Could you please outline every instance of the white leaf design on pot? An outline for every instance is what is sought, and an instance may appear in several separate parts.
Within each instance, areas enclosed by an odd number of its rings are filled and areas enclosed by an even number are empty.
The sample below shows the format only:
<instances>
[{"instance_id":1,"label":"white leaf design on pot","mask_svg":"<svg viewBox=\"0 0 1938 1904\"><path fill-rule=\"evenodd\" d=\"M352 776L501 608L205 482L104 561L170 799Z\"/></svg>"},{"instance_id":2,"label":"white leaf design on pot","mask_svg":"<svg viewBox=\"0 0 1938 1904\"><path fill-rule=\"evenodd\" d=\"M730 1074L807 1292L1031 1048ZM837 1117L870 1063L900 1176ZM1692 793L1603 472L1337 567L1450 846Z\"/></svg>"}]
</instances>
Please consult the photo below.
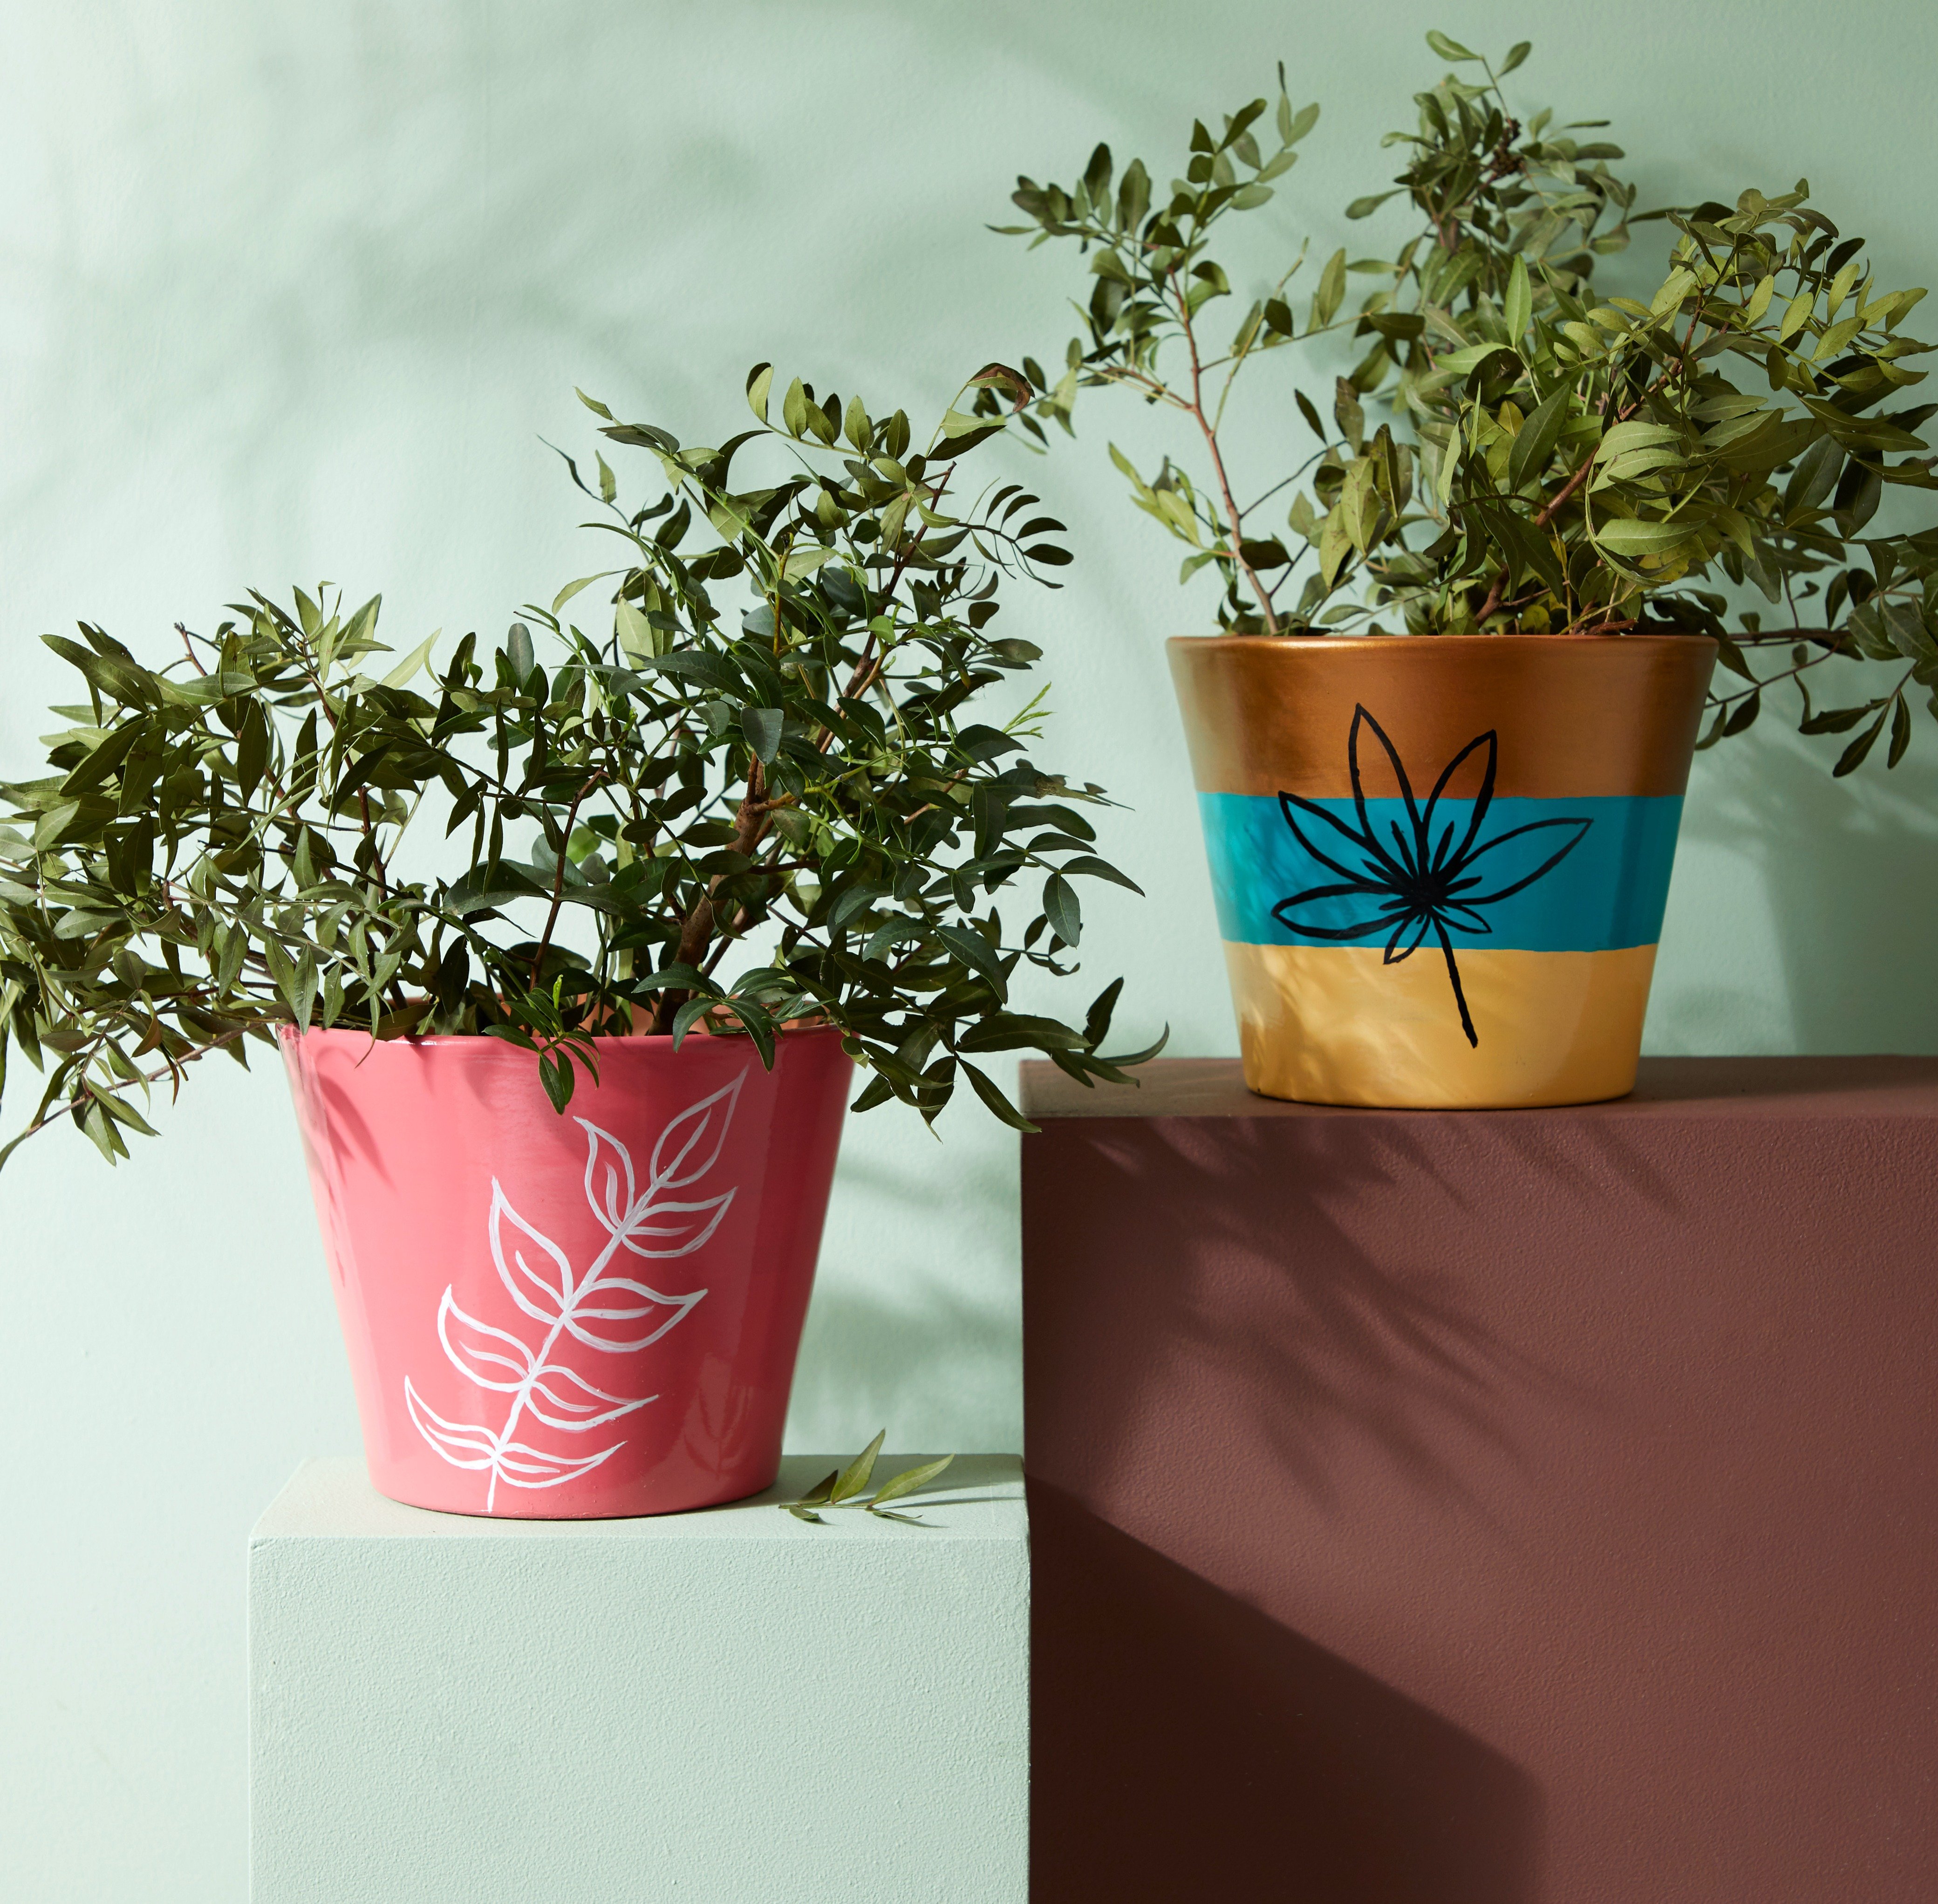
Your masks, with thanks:
<instances>
[{"instance_id":1,"label":"white leaf design on pot","mask_svg":"<svg viewBox=\"0 0 1938 1904\"><path fill-rule=\"evenodd\" d=\"M655 1145L652 1161L652 1189L688 1188L708 1172L717 1160L746 1076L744 1071L731 1082L669 1122Z\"/></svg>"},{"instance_id":2,"label":"white leaf design on pot","mask_svg":"<svg viewBox=\"0 0 1938 1904\"><path fill-rule=\"evenodd\" d=\"M582 1431L630 1413L657 1397L627 1399L598 1388L570 1370L555 1367L547 1370L533 1385L528 1404L529 1412L545 1425L574 1432Z\"/></svg>"},{"instance_id":3,"label":"white leaf design on pot","mask_svg":"<svg viewBox=\"0 0 1938 1904\"><path fill-rule=\"evenodd\" d=\"M637 1257L673 1258L694 1254L712 1238L734 1200L737 1186L702 1200L680 1200L666 1194L694 1186L717 1163L746 1077L744 1069L732 1082L673 1118L656 1140L642 1191L628 1148L609 1133L579 1118L589 1142L584 1184L588 1205L609 1239L582 1277L576 1277L567 1252L519 1215L494 1178L487 1227L490 1252L501 1282L520 1312L545 1328L539 1343L466 1313L448 1286L439 1306L436 1331L447 1361L475 1387L512 1398L501 1426L451 1421L433 1410L406 1376L406 1407L426 1442L454 1467L490 1472L484 1511L494 1512L498 1484L530 1489L561 1486L592 1470L625 1444L619 1439L585 1456L546 1449L512 1438L526 1417L545 1428L575 1434L616 1421L658 1398L621 1396L595 1384L560 1358L573 1343L608 1355L633 1354L653 1344L682 1321L707 1291L668 1294L608 1270L621 1247Z\"/></svg>"},{"instance_id":4,"label":"white leaf design on pot","mask_svg":"<svg viewBox=\"0 0 1938 1904\"><path fill-rule=\"evenodd\" d=\"M495 1178L488 1227L491 1253L501 1279L518 1306L538 1321L556 1324L571 1304L573 1278L569 1261L558 1247L525 1222L512 1207ZM509 1264L506 1259L503 1233L507 1221L515 1233ZM539 1267L534 1267L516 1239L521 1236L532 1248Z\"/></svg>"},{"instance_id":5,"label":"white leaf design on pot","mask_svg":"<svg viewBox=\"0 0 1938 1904\"><path fill-rule=\"evenodd\" d=\"M496 1440L489 1430L480 1425L451 1423L430 1408L417 1394L408 1376L405 1383L406 1405L419 1431L444 1458L456 1466L465 1468L482 1468L492 1465L497 1453Z\"/></svg>"},{"instance_id":6,"label":"white leaf design on pot","mask_svg":"<svg viewBox=\"0 0 1938 1904\"><path fill-rule=\"evenodd\" d=\"M532 1352L521 1338L467 1315L457 1305L448 1286L439 1305L437 1328L447 1356L461 1372L483 1388L515 1392L531 1373Z\"/></svg>"}]
</instances>

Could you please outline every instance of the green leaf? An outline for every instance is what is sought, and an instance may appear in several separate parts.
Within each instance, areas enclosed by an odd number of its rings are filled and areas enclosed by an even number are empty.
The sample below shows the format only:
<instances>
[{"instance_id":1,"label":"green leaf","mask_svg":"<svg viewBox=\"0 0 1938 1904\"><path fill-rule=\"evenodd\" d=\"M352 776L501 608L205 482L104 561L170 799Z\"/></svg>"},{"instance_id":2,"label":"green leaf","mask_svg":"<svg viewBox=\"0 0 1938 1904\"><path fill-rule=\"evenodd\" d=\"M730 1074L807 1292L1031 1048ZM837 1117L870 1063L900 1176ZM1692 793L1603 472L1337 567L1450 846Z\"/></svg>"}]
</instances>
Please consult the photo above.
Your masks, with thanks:
<instances>
[{"instance_id":1,"label":"green leaf","mask_svg":"<svg viewBox=\"0 0 1938 1904\"><path fill-rule=\"evenodd\" d=\"M836 557L837 552L831 548L807 544L790 549L783 560L782 571L784 579L797 581L815 573Z\"/></svg>"},{"instance_id":2,"label":"green leaf","mask_svg":"<svg viewBox=\"0 0 1938 1904\"><path fill-rule=\"evenodd\" d=\"M637 658L637 665L652 671L693 680L721 694L739 694L743 689L743 680L731 663L721 654L699 649L682 649L653 656Z\"/></svg>"},{"instance_id":3,"label":"green leaf","mask_svg":"<svg viewBox=\"0 0 1938 1904\"><path fill-rule=\"evenodd\" d=\"M1116 884L1141 896L1144 890L1128 876L1096 856L1081 854L1065 862L1062 871L1066 877L1083 876L1098 877Z\"/></svg>"},{"instance_id":4,"label":"green leaf","mask_svg":"<svg viewBox=\"0 0 1938 1904\"><path fill-rule=\"evenodd\" d=\"M1053 932L1068 946L1074 947L1080 943L1081 929L1080 906L1075 890L1060 874L1052 874L1044 884L1042 900L1043 909Z\"/></svg>"},{"instance_id":5,"label":"green leaf","mask_svg":"<svg viewBox=\"0 0 1938 1904\"><path fill-rule=\"evenodd\" d=\"M1674 427L1633 421L1615 424L1601 437L1596 452L1596 461L1602 461L1659 446L1681 445L1681 433Z\"/></svg>"},{"instance_id":6,"label":"green leaf","mask_svg":"<svg viewBox=\"0 0 1938 1904\"><path fill-rule=\"evenodd\" d=\"M967 926L943 924L937 927L937 935L958 960L1002 988L1004 984L1000 960L995 950L982 935Z\"/></svg>"},{"instance_id":7,"label":"green leaf","mask_svg":"<svg viewBox=\"0 0 1938 1904\"><path fill-rule=\"evenodd\" d=\"M833 1484L828 1498L831 1504L840 1504L866 1490L876 1462L886 1439L884 1429L873 1439L866 1449L842 1472Z\"/></svg>"},{"instance_id":8,"label":"green leaf","mask_svg":"<svg viewBox=\"0 0 1938 1904\"><path fill-rule=\"evenodd\" d=\"M1455 373L1464 377L1489 358L1505 351L1508 347L1488 341L1439 354L1434 360L1436 371Z\"/></svg>"},{"instance_id":9,"label":"green leaf","mask_svg":"<svg viewBox=\"0 0 1938 1904\"><path fill-rule=\"evenodd\" d=\"M603 579L603 575L596 573L577 579L565 585L554 598L551 606L552 614L556 615L564 605L592 583Z\"/></svg>"},{"instance_id":10,"label":"green leaf","mask_svg":"<svg viewBox=\"0 0 1938 1904\"><path fill-rule=\"evenodd\" d=\"M1508 488L1517 491L1531 478L1539 479L1547 467L1569 418L1573 391L1572 385L1566 380L1560 382L1525 421L1511 449L1508 462Z\"/></svg>"},{"instance_id":11,"label":"green leaf","mask_svg":"<svg viewBox=\"0 0 1938 1904\"><path fill-rule=\"evenodd\" d=\"M1477 61L1478 56L1438 30L1429 30L1426 36L1429 47L1441 57L1456 62Z\"/></svg>"},{"instance_id":12,"label":"green leaf","mask_svg":"<svg viewBox=\"0 0 1938 1904\"><path fill-rule=\"evenodd\" d=\"M1710 631L1718 644L1720 661L1725 668L1746 681L1757 684L1759 679L1749 666L1738 644L1718 626Z\"/></svg>"},{"instance_id":13,"label":"green leaf","mask_svg":"<svg viewBox=\"0 0 1938 1904\"><path fill-rule=\"evenodd\" d=\"M662 990L674 989L701 991L710 996L718 996L718 987L695 966L684 963L674 963L633 981L633 991L643 998Z\"/></svg>"},{"instance_id":14,"label":"green leaf","mask_svg":"<svg viewBox=\"0 0 1938 1904\"><path fill-rule=\"evenodd\" d=\"M1499 77L1504 77L1516 70L1523 62L1531 50L1531 42L1523 41L1514 44L1505 56L1499 71Z\"/></svg>"},{"instance_id":15,"label":"green leaf","mask_svg":"<svg viewBox=\"0 0 1938 1904\"><path fill-rule=\"evenodd\" d=\"M513 622L508 634L506 654L514 680L521 688L530 677L536 665L530 629L521 622Z\"/></svg>"},{"instance_id":16,"label":"green leaf","mask_svg":"<svg viewBox=\"0 0 1938 1904\"><path fill-rule=\"evenodd\" d=\"M873 439L873 424L858 394L852 397L844 413L843 433L852 446L866 455L871 446Z\"/></svg>"},{"instance_id":17,"label":"green leaf","mask_svg":"<svg viewBox=\"0 0 1938 1904\"><path fill-rule=\"evenodd\" d=\"M763 424L768 424L769 397L773 376L772 363L764 362L755 365L748 373L746 385L746 400L754 415Z\"/></svg>"},{"instance_id":18,"label":"green leaf","mask_svg":"<svg viewBox=\"0 0 1938 1904\"><path fill-rule=\"evenodd\" d=\"M1690 541L1692 531L1687 525L1672 521L1613 520L1596 525L1595 541L1604 549L1627 561L1666 555L1682 549Z\"/></svg>"},{"instance_id":19,"label":"green leaf","mask_svg":"<svg viewBox=\"0 0 1938 1904\"><path fill-rule=\"evenodd\" d=\"M1334 253L1323 271L1314 300L1312 328L1320 328L1329 324L1339 307L1344 295L1347 263L1346 253L1343 248Z\"/></svg>"},{"instance_id":20,"label":"green leaf","mask_svg":"<svg viewBox=\"0 0 1938 1904\"><path fill-rule=\"evenodd\" d=\"M1335 382L1335 419L1341 432L1356 458L1362 448L1365 433L1364 411L1351 380L1341 377Z\"/></svg>"},{"instance_id":21,"label":"green leaf","mask_svg":"<svg viewBox=\"0 0 1938 1904\"><path fill-rule=\"evenodd\" d=\"M1343 505L1335 505L1326 517L1321 528L1319 546L1320 572L1324 585L1330 589L1353 546Z\"/></svg>"},{"instance_id":22,"label":"green leaf","mask_svg":"<svg viewBox=\"0 0 1938 1904\"><path fill-rule=\"evenodd\" d=\"M1697 281L1693 273L1685 268L1678 268L1665 280L1651 302L1650 315L1660 319L1677 312L1685 298L1697 287Z\"/></svg>"},{"instance_id":23,"label":"green leaf","mask_svg":"<svg viewBox=\"0 0 1938 1904\"><path fill-rule=\"evenodd\" d=\"M692 1027L712 1009L715 1001L712 997L703 995L694 997L682 1005L674 1015L670 1029L673 1049L676 1051Z\"/></svg>"},{"instance_id":24,"label":"green leaf","mask_svg":"<svg viewBox=\"0 0 1938 1904\"><path fill-rule=\"evenodd\" d=\"M1882 731L1887 716L1886 711L1880 711L1867 728L1848 745L1832 770L1833 777L1845 777L1863 762Z\"/></svg>"},{"instance_id":25,"label":"green leaf","mask_svg":"<svg viewBox=\"0 0 1938 1904\"><path fill-rule=\"evenodd\" d=\"M1038 1127L1028 1122L990 1078L974 1065L963 1060L960 1069L983 1104L1004 1124L1026 1134L1036 1134Z\"/></svg>"},{"instance_id":26,"label":"green leaf","mask_svg":"<svg viewBox=\"0 0 1938 1904\"><path fill-rule=\"evenodd\" d=\"M1341 492L1338 510L1350 543L1362 556L1368 552L1381 506L1375 488L1375 474L1372 458L1363 456L1356 458L1348 468Z\"/></svg>"},{"instance_id":27,"label":"green leaf","mask_svg":"<svg viewBox=\"0 0 1938 1904\"><path fill-rule=\"evenodd\" d=\"M1857 281L1864 263L1861 254L1852 256L1839 269L1828 287L1826 297L1826 318L1833 320Z\"/></svg>"},{"instance_id":28,"label":"green leaf","mask_svg":"<svg viewBox=\"0 0 1938 1904\"><path fill-rule=\"evenodd\" d=\"M791 384L783 399L783 424L788 436L797 439L803 435L807 427L808 403L803 383L797 377Z\"/></svg>"},{"instance_id":29,"label":"green leaf","mask_svg":"<svg viewBox=\"0 0 1938 1904\"><path fill-rule=\"evenodd\" d=\"M636 658L649 658L656 652L659 645L655 632L646 616L623 598L615 606L615 633L622 652Z\"/></svg>"},{"instance_id":30,"label":"green leaf","mask_svg":"<svg viewBox=\"0 0 1938 1904\"><path fill-rule=\"evenodd\" d=\"M1532 289L1526 260L1523 256L1517 255L1514 259L1505 294L1504 311L1508 342L1517 349L1528 328L1532 311Z\"/></svg>"},{"instance_id":31,"label":"green leaf","mask_svg":"<svg viewBox=\"0 0 1938 1904\"><path fill-rule=\"evenodd\" d=\"M81 810L79 802L65 802L50 809L41 816L35 826L33 841L35 851L44 851L57 844L69 825L74 821Z\"/></svg>"},{"instance_id":32,"label":"green leaf","mask_svg":"<svg viewBox=\"0 0 1938 1904\"><path fill-rule=\"evenodd\" d=\"M741 716L742 727L752 751L764 765L772 765L779 752L785 723L785 713L782 709L748 706L743 708Z\"/></svg>"},{"instance_id":33,"label":"green leaf","mask_svg":"<svg viewBox=\"0 0 1938 1904\"><path fill-rule=\"evenodd\" d=\"M878 1491L867 1504L870 1512L879 1508L889 1501L906 1498L940 1476L950 1466L954 1458L952 1455L903 1471L895 1476Z\"/></svg>"},{"instance_id":34,"label":"green leaf","mask_svg":"<svg viewBox=\"0 0 1938 1904\"><path fill-rule=\"evenodd\" d=\"M1812 357L1814 362L1824 363L1834 357L1848 345L1863 327L1862 318L1854 316L1831 325L1821 336Z\"/></svg>"},{"instance_id":35,"label":"green leaf","mask_svg":"<svg viewBox=\"0 0 1938 1904\"><path fill-rule=\"evenodd\" d=\"M1814 712L1800 722L1798 731L1806 735L1848 731L1876 709L1873 704L1867 703L1857 707Z\"/></svg>"},{"instance_id":36,"label":"green leaf","mask_svg":"<svg viewBox=\"0 0 1938 1904\"><path fill-rule=\"evenodd\" d=\"M964 412L950 408L944 412L941 427L946 453L952 455L962 452L991 436L1001 433L1004 427L1004 421Z\"/></svg>"},{"instance_id":37,"label":"green leaf","mask_svg":"<svg viewBox=\"0 0 1938 1904\"><path fill-rule=\"evenodd\" d=\"M1460 464L1463 440L1460 429L1456 426L1450 433L1442 454L1435 486L1437 497L1444 510L1450 503L1456 475Z\"/></svg>"},{"instance_id":38,"label":"green leaf","mask_svg":"<svg viewBox=\"0 0 1938 1904\"><path fill-rule=\"evenodd\" d=\"M806 1508L828 1502L841 1471L838 1469L831 1471L795 1501L777 1504L791 1509Z\"/></svg>"},{"instance_id":39,"label":"green leaf","mask_svg":"<svg viewBox=\"0 0 1938 1904\"><path fill-rule=\"evenodd\" d=\"M1908 705L1901 695L1895 698L1893 707L1891 738L1887 761L1887 767L1894 769L1903 757L1910 742L1912 728Z\"/></svg>"},{"instance_id":40,"label":"green leaf","mask_svg":"<svg viewBox=\"0 0 1938 1904\"><path fill-rule=\"evenodd\" d=\"M396 668L382 678L381 685L387 689L400 689L406 686L428 660L434 645L442 632L441 629L434 631Z\"/></svg>"}]
</instances>

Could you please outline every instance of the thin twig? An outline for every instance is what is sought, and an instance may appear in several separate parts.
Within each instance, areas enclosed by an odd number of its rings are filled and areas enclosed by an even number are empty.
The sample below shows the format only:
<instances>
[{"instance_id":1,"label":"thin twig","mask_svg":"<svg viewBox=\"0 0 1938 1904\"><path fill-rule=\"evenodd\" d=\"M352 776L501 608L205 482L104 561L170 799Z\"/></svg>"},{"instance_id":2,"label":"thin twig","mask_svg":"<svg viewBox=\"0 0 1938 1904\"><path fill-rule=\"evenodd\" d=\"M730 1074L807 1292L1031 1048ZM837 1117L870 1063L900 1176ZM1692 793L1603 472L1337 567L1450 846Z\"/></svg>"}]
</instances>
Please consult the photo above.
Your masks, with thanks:
<instances>
[{"instance_id":1,"label":"thin twig","mask_svg":"<svg viewBox=\"0 0 1938 1904\"><path fill-rule=\"evenodd\" d=\"M1189 353L1192 375L1192 401L1186 407L1198 424L1205 440L1229 522L1232 559L1245 576L1260 604L1268 635L1277 635L1280 625L1270 595L1242 553L1241 522L1224 465L1215 430L1206 417L1203 408L1200 359L1186 294L1179 293L1174 267L1167 275Z\"/></svg>"},{"instance_id":2,"label":"thin twig","mask_svg":"<svg viewBox=\"0 0 1938 1904\"><path fill-rule=\"evenodd\" d=\"M0 1161L29 1139L53 1124L69 1117L88 1102L103 1095L117 1096L137 1082L150 1085L172 1075L178 1080L181 1068L247 1035L251 1027L239 1027L221 1034L206 1045L178 1058L169 1058L163 1065L136 1079L124 1080L104 1087L90 1084L29 1125L8 1143L0 1155Z\"/></svg>"},{"instance_id":3,"label":"thin twig","mask_svg":"<svg viewBox=\"0 0 1938 1904\"><path fill-rule=\"evenodd\" d=\"M562 906L563 884L569 859L572 835L578 811L585 797L607 777L603 768L590 777L573 796L562 831L562 844L557 856L550 907L541 938L532 961L529 983L534 990L539 984L542 966Z\"/></svg>"}]
</instances>

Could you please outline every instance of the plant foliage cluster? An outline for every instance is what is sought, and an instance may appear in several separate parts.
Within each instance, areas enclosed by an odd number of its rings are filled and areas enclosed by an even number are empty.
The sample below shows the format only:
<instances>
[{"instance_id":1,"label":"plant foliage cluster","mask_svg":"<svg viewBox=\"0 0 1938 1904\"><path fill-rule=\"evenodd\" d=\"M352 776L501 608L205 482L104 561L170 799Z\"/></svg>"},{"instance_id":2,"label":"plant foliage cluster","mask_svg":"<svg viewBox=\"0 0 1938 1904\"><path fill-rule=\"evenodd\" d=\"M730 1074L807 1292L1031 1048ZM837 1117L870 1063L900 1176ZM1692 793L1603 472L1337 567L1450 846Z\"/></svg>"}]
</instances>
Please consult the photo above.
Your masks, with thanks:
<instances>
[{"instance_id":1,"label":"plant foliage cluster","mask_svg":"<svg viewBox=\"0 0 1938 1904\"><path fill-rule=\"evenodd\" d=\"M284 605L255 592L207 635L179 626L175 658L151 666L98 626L47 641L80 677L40 777L0 786L12 824L0 828L0 1080L11 1046L46 1075L31 1131L68 1117L112 1160L146 1124L141 1096L215 1050L238 1057L284 1026L360 1028L378 1037L481 1033L531 1049L557 1108L597 1066L600 1035L633 1031L747 1036L770 1063L777 1034L803 1020L835 1027L869 1076L859 1107L898 1098L932 1121L962 1079L1007 1122L1022 1122L980 1061L992 1052L1036 1050L1082 1080L1123 1075L1100 1051L1119 987L1106 987L1080 1027L1015 1009L1010 993L1021 967L1065 975L1082 933L1080 881L1131 882L1097 855L1088 818L1103 792L1036 765L1041 697L998 725L974 710L1040 658L1033 643L995 631L999 583L1067 562L1056 521L1014 484L970 494L961 461L1035 394L1017 372L989 366L919 447L908 421L792 382L773 406L771 369L761 365L746 385L754 425L717 446L684 444L660 425L622 423L591 398L608 439L644 454L657 494L630 504L603 452L571 474L618 546L614 568L570 583L488 652L468 635L438 665L433 638L398 662L377 640L378 601L345 614L321 589ZM611 603L588 631L565 619L575 597L606 582ZM758 446L779 470L736 487Z\"/></svg>"},{"instance_id":2,"label":"plant foliage cluster","mask_svg":"<svg viewBox=\"0 0 1938 1904\"><path fill-rule=\"evenodd\" d=\"M1809 186L1638 215L1598 120L1556 126L1548 111L1517 120L1502 85L1530 50L1521 42L1497 66L1436 32L1429 44L1457 70L1415 97L1416 125L1388 137L1405 161L1390 188L1349 205L1350 220L1403 196L1416 226L1390 260L1333 252L1302 300L1293 295L1306 248L1248 301L1235 330L1210 327L1233 279L1212 251L1229 220L1266 205L1319 115L1280 93L1192 130L1185 174L1159 193L1141 160L1119 171L1101 144L1074 187L1019 181L1013 199L1031 222L1001 230L1077 242L1094 279L1062 374L1028 421L1070 422L1080 387L1120 386L1178 417L1194 449L1147 478L1113 445L1138 505L1188 546L1181 579L1209 566L1224 584L1219 622L1234 633L1689 631L1715 637L1731 680L1718 689L1704 744L1748 727L1772 686L1794 684L1803 732L1855 732L1834 771L1854 769L1888 728L1891 765L1909 744L1911 695L1938 704L1938 528L1873 529L1886 487L1938 487L1921 429L1938 406L1899 400L1924 374L1909 361L1929 348L1900 328L1924 292L1881 283L1864 247L1809 202ZM1335 384L1329 420L1302 391L1293 400L1318 447L1243 503L1226 453L1226 413L1241 373L1273 350L1349 336L1359 359ZM1596 293L1593 269L1648 218L1672 229L1665 273L1647 300ZM1879 664L1876 688L1852 706L1816 707L1806 677L1836 656Z\"/></svg>"}]
</instances>

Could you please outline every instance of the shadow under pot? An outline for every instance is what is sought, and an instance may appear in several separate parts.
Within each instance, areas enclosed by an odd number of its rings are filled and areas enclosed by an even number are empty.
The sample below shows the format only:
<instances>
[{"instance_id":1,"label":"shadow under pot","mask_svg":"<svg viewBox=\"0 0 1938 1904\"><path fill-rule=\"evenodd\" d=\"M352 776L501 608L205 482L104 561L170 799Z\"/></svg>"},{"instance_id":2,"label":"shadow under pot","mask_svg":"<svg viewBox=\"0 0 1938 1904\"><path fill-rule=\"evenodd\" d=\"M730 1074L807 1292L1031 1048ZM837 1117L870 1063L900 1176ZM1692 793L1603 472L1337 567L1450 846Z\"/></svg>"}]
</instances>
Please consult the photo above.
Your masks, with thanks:
<instances>
[{"instance_id":1,"label":"shadow under pot","mask_svg":"<svg viewBox=\"0 0 1938 1904\"><path fill-rule=\"evenodd\" d=\"M1248 1087L1262 1095L1312 1103L1406 1108L1508 1108L1597 1102L1632 1090L1690 761L1717 646L1704 636L1174 637L1167 645L1189 743Z\"/></svg>"},{"instance_id":2,"label":"shadow under pot","mask_svg":"<svg viewBox=\"0 0 1938 1904\"><path fill-rule=\"evenodd\" d=\"M540 1086L536 1055L484 1036L374 1041L360 1031L284 1030L282 1045L348 1355L372 1485L393 1500L437 1510L512 1518L596 1518L668 1513L744 1497L773 1483L853 1069L836 1031L816 1028L782 1033L770 1071L744 1036L639 1036L597 1040L597 1082L582 1075L565 1115L555 1114Z\"/></svg>"}]
</instances>

